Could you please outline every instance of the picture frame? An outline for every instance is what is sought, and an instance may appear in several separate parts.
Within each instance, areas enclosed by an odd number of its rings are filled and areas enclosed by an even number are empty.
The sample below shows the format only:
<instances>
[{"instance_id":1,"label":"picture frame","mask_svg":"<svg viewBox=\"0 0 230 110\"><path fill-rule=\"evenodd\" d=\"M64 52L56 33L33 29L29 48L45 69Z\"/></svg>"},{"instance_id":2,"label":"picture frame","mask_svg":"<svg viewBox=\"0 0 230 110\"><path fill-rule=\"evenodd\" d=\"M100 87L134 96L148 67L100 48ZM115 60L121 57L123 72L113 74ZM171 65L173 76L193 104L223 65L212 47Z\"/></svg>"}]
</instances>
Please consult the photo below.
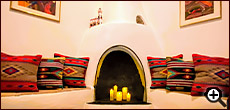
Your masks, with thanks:
<instances>
[{"instance_id":1,"label":"picture frame","mask_svg":"<svg viewBox=\"0 0 230 110\"><path fill-rule=\"evenodd\" d=\"M10 4L10 9L16 10L22 12L36 16L51 20L58 22L60 22L61 3L61 1L11 1Z\"/></svg>"},{"instance_id":2,"label":"picture frame","mask_svg":"<svg viewBox=\"0 0 230 110\"><path fill-rule=\"evenodd\" d=\"M189 25L198 23L215 19L221 18L222 16L222 6L221 1L180 1L180 27L186 26Z\"/></svg>"}]
</instances>

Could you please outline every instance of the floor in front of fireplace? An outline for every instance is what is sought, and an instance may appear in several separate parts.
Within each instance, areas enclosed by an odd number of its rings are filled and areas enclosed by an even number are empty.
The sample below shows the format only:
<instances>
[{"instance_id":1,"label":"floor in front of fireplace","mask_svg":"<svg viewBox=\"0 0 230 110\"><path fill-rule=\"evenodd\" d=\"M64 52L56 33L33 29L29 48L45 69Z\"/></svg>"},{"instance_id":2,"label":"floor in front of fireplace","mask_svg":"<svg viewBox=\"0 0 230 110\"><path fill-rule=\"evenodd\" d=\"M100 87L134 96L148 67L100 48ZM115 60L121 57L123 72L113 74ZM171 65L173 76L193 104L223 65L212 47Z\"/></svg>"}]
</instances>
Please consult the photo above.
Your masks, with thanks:
<instances>
[{"instance_id":1,"label":"floor in front of fireplace","mask_svg":"<svg viewBox=\"0 0 230 110\"><path fill-rule=\"evenodd\" d=\"M151 104L125 104L121 105L107 104L85 104L84 108L87 109L152 109L155 107Z\"/></svg>"},{"instance_id":2,"label":"floor in front of fireplace","mask_svg":"<svg viewBox=\"0 0 230 110\"><path fill-rule=\"evenodd\" d=\"M1 108L4 109L87 109L85 108L92 109L136 109L138 108L143 109L147 108L154 109L197 109L195 108L204 109L226 109L219 103L211 103L203 96L198 97L194 97L188 94L189 93L167 91L163 89L156 89L150 90L147 94L147 102L152 104L125 104L121 105L109 104L88 104L89 102L93 102L94 100L94 91L91 89L85 89L81 90L75 90L59 92L52 93L32 94L25 94L17 96L13 95L14 96L7 96L1 97ZM225 97L221 99L226 103L227 102L227 98Z\"/></svg>"}]
</instances>

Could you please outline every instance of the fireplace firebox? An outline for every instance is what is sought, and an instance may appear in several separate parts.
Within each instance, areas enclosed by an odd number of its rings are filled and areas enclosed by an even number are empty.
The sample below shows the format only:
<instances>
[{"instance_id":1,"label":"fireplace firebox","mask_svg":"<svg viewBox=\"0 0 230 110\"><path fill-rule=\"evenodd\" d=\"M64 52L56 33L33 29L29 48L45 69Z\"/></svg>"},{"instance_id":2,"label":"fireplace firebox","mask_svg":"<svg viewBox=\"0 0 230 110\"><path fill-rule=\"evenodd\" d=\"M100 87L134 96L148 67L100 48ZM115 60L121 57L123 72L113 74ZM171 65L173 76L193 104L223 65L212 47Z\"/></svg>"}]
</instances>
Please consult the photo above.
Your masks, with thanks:
<instances>
[{"instance_id":1,"label":"fireplace firebox","mask_svg":"<svg viewBox=\"0 0 230 110\"><path fill-rule=\"evenodd\" d=\"M137 55L129 48L125 46L121 45L116 45L106 50L101 57L98 64L96 74L94 85L95 101L92 103L99 104L147 104L146 84L144 70L141 62ZM114 92L111 98L111 89L112 91L115 84L118 87L117 90L122 92L122 87L127 87L129 95L130 94L131 95L130 100L125 99L121 100L116 100L116 97L112 97L118 92ZM123 96L124 98L124 94L123 92ZM112 100L110 99L113 98Z\"/></svg>"}]
</instances>

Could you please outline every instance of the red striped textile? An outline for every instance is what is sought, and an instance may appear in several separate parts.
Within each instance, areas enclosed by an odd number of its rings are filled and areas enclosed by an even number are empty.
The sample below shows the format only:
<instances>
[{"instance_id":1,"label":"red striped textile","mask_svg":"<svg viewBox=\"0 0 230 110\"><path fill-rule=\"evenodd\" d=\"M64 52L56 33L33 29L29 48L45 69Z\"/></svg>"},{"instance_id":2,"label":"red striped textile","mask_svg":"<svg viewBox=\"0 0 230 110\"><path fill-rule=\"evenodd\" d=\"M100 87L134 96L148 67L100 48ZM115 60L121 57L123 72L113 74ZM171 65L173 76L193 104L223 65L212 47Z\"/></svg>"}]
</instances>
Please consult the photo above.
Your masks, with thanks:
<instances>
[{"instance_id":1,"label":"red striped textile","mask_svg":"<svg viewBox=\"0 0 230 110\"><path fill-rule=\"evenodd\" d=\"M194 68L194 64L191 62L169 62L167 65L168 68L173 67L189 67Z\"/></svg>"},{"instance_id":2,"label":"red striped textile","mask_svg":"<svg viewBox=\"0 0 230 110\"><path fill-rule=\"evenodd\" d=\"M42 61L39 66L40 67L53 67L62 68L63 70L64 65L62 63L56 62L44 62Z\"/></svg>"},{"instance_id":3,"label":"red striped textile","mask_svg":"<svg viewBox=\"0 0 230 110\"><path fill-rule=\"evenodd\" d=\"M85 86L85 81L83 80L72 80L64 79L64 83L69 86L73 86L78 87L80 86L85 87L86 85Z\"/></svg>"},{"instance_id":4,"label":"red striped textile","mask_svg":"<svg viewBox=\"0 0 230 110\"><path fill-rule=\"evenodd\" d=\"M87 67L88 66L88 62L90 61L86 61L78 59L66 59L65 63L68 64L73 64L82 65ZM87 58L87 57L83 57L86 58ZM88 59L89 59L90 58L88 58Z\"/></svg>"},{"instance_id":5,"label":"red striped textile","mask_svg":"<svg viewBox=\"0 0 230 110\"><path fill-rule=\"evenodd\" d=\"M166 86L166 81L152 81L151 88L164 87Z\"/></svg>"},{"instance_id":6,"label":"red striped textile","mask_svg":"<svg viewBox=\"0 0 230 110\"><path fill-rule=\"evenodd\" d=\"M37 73L38 67L41 61L42 55L27 55L19 56L9 55L5 53L1 52L1 91L38 91L37 84Z\"/></svg>"},{"instance_id":7,"label":"red striped textile","mask_svg":"<svg viewBox=\"0 0 230 110\"><path fill-rule=\"evenodd\" d=\"M148 56L147 58L150 68L151 66L162 65L166 65L167 63L166 62L166 58L164 58L152 57ZM183 58L183 54L180 54L176 56L171 57L174 58L181 58L182 59Z\"/></svg>"},{"instance_id":8,"label":"red striped textile","mask_svg":"<svg viewBox=\"0 0 230 110\"><path fill-rule=\"evenodd\" d=\"M54 53L54 57L64 57L66 58L64 66L64 71L63 69L64 74L63 76L64 86L75 87L86 87L85 82L85 78L88 65L89 61L90 58L88 57L82 57L78 58L64 55L56 53ZM78 80L79 79L81 80Z\"/></svg>"},{"instance_id":9,"label":"red striped textile","mask_svg":"<svg viewBox=\"0 0 230 110\"><path fill-rule=\"evenodd\" d=\"M167 81L167 86L183 86L192 87L192 83L187 84L185 83L168 83Z\"/></svg>"},{"instance_id":10,"label":"red striped textile","mask_svg":"<svg viewBox=\"0 0 230 110\"><path fill-rule=\"evenodd\" d=\"M182 59L178 59L169 57L166 58L167 62L167 66L168 72L167 78L166 89L172 90L187 91L191 91L192 84L195 77L194 70L194 66L192 62L184 61Z\"/></svg>"},{"instance_id":11,"label":"red striped textile","mask_svg":"<svg viewBox=\"0 0 230 110\"><path fill-rule=\"evenodd\" d=\"M167 86L184 86L191 87L193 83L193 80L167 80Z\"/></svg>"},{"instance_id":12,"label":"red striped textile","mask_svg":"<svg viewBox=\"0 0 230 110\"><path fill-rule=\"evenodd\" d=\"M37 65L39 65L41 61L42 55L37 55L33 56L31 55L17 56L9 55L5 53L1 52L1 61L5 61L16 62L26 62L31 63Z\"/></svg>"},{"instance_id":13,"label":"red striped textile","mask_svg":"<svg viewBox=\"0 0 230 110\"><path fill-rule=\"evenodd\" d=\"M193 54L193 61L195 66L196 76L194 83L192 87L192 95L203 95L203 94L209 86L210 87L217 87L222 90L222 94L226 95L224 96L229 96L229 58L216 57L204 56L206 55Z\"/></svg>"},{"instance_id":14,"label":"red striped textile","mask_svg":"<svg viewBox=\"0 0 230 110\"><path fill-rule=\"evenodd\" d=\"M50 87L53 88L62 88L63 86L62 77L63 79L63 73L65 58L63 57L59 57L61 58L43 58L39 67L38 76L38 85L39 89L49 89Z\"/></svg>"},{"instance_id":15,"label":"red striped textile","mask_svg":"<svg viewBox=\"0 0 230 110\"><path fill-rule=\"evenodd\" d=\"M51 61L52 62L63 62L63 59L57 59L53 58L55 59L51 58L42 58L42 62L47 62Z\"/></svg>"},{"instance_id":16,"label":"red striped textile","mask_svg":"<svg viewBox=\"0 0 230 110\"><path fill-rule=\"evenodd\" d=\"M37 87L37 82L27 82L13 81L1 81L1 91L35 91L35 92L39 91Z\"/></svg>"},{"instance_id":17,"label":"red striped textile","mask_svg":"<svg viewBox=\"0 0 230 110\"><path fill-rule=\"evenodd\" d=\"M54 57L59 57L72 58L76 58L74 57L68 56L57 53L54 53ZM81 59L84 59L89 60L89 57L81 57Z\"/></svg>"},{"instance_id":18,"label":"red striped textile","mask_svg":"<svg viewBox=\"0 0 230 110\"><path fill-rule=\"evenodd\" d=\"M43 80L38 80L38 86L46 86L48 85L51 86L49 85L54 86L63 86L62 80L49 80L41 79Z\"/></svg>"},{"instance_id":19,"label":"red striped textile","mask_svg":"<svg viewBox=\"0 0 230 110\"><path fill-rule=\"evenodd\" d=\"M185 83L193 83L193 80L169 80L168 78L167 83L173 82L178 83L184 82Z\"/></svg>"},{"instance_id":20,"label":"red striped textile","mask_svg":"<svg viewBox=\"0 0 230 110\"><path fill-rule=\"evenodd\" d=\"M196 54L192 54L193 60L195 66L203 64L216 64L225 65L229 65L229 58L214 57L211 57L203 55Z\"/></svg>"},{"instance_id":21,"label":"red striped textile","mask_svg":"<svg viewBox=\"0 0 230 110\"><path fill-rule=\"evenodd\" d=\"M229 96L229 87L225 85L210 84L195 83L193 83L193 86L191 91L191 95L193 96L197 96L204 95L204 92L206 92L206 89L210 87L218 87L222 92L223 96Z\"/></svg>"},{"instance_id":22,"label":"red striped textile","mask_svg":"<svg viewBox=\"0 0 230 110\"><path fill-rule=\"evenodd\" d=\"M152 57L148 56L147 58L149 67L150 69L151 78L152 80L151 87L150 87L151 89L156 88L164 88L166 87L167 71L167 67L166 58ZM181 58L181 59L183 58L183 54L180 54L176 56L173 56L173 58Z\"/></svg>"}]
</instances>

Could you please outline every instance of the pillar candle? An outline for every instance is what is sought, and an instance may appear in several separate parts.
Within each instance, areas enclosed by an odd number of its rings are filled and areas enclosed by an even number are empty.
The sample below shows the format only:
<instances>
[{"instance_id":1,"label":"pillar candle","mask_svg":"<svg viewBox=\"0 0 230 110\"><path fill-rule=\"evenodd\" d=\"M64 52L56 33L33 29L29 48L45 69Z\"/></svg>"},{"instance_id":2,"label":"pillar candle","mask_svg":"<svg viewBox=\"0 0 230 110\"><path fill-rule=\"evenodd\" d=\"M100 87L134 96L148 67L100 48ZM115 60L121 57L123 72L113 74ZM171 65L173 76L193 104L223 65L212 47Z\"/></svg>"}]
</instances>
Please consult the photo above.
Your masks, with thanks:
<instances>
[{"instance_id":1,"label":"pillar candle","mask_svg":"<svg viewBox=\"0 0 230 110\"><path fill-rule=\"evenodd\" d=\"M116 99L117 92L118 86L116 85L114 85L114 99Z\"/></svg>"},{"instance_id":2,"label":"pillar candle","mask_svg":"<svg viewBox=\"0 0 230 110\"><path fill-rule=\"evenodd\" d=\"M110 101L113 101L114 99L114 93L113 89L110 89Z\"/></svg>"},{"instance_id":3,"label":"pillar candle","mask_svg":"<svg viewBox=\"0 0 230 110\"><path fill-rule=\"evenodd\" d=\"M122 101L122 93L123 92L119 91L117 93L116 101Z\"/></svg>"},{"instance_id":4,"label":"pillar candle","mask_svg":"<svg viewBox=\"0 0 230 110\"><path fill-rule=\"evenodd\" d=\"M127 93L127 101L130 101L131 99L131 94L129 93Z\"/></svg>"},{"instance_id":5,"label":"pillar candle","mask_svg":"<svg viewBox=\"0 0 230 110\"><path fill-rule=\"evenodd\" d=\"M124 100L128 99L127 98L128 87L127 89L127 87L123 87L122 90L123 101Z\"/></svg>"}]
</instances>

